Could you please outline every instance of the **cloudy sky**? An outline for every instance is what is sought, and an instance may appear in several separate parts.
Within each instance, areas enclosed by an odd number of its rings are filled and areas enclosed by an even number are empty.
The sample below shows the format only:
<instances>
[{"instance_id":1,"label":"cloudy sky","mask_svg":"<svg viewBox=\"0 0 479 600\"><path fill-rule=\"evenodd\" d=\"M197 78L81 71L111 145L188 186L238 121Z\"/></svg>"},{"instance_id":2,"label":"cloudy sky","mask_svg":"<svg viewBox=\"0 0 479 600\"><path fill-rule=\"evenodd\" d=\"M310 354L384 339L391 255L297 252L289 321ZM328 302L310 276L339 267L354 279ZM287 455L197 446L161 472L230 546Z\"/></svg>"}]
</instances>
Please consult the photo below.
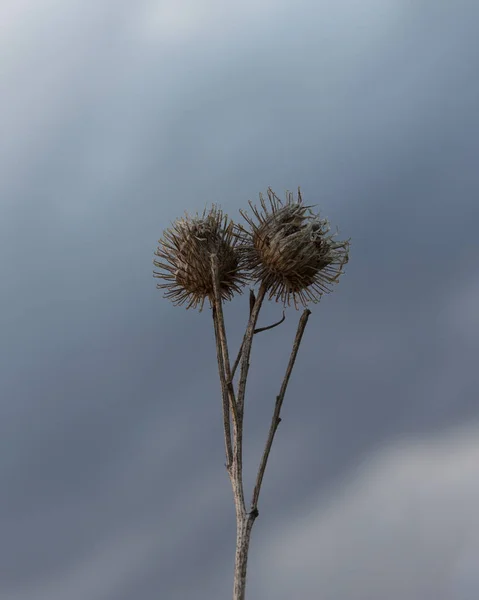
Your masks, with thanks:
<instances>
[{"instance_id":1,"label":"cloudy sky","mask_svg":"<svg viewBox=\"0 0 479 600\"><path fill-rule=\"evenodd\" d=\"M233 217L270 185L280 196L300 185L306 202L315 204L352 243L350 263L336 291L314 306L290 385L267 472L253 535L248 576L248 597L266 600L476 600L479 592L479 531L476 508L479 503L479 268L479 168L479 46L477 40L478 4L472 0L335 0L246 0L232 4L213 0L4 0L0 6L0 320L0 597L4 600L201 600L231 597L235 529L233 504L224 462L220 401L210 314L171 306L154 286L152 258L160 234L183 210L200 211L210 202L220 203ZM300 313L290 309L282 326L255 338L247 400L245 465L247 490L251 487ZM226 305L231 348L238 347L248 311L247 294ZM259 323L265 325L281 316L280 306L267 305Z\"/></svg>"}]
</instances>

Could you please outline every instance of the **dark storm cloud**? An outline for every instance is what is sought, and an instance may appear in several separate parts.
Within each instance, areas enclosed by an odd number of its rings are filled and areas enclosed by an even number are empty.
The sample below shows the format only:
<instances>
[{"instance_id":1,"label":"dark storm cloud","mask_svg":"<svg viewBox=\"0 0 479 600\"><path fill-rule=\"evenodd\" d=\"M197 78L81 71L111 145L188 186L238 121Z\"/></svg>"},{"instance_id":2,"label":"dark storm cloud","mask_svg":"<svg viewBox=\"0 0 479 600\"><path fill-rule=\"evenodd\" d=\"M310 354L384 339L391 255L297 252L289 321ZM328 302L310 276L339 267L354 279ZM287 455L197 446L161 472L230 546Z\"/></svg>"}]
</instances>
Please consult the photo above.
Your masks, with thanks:
<instances>
[{"instance_id":1,"label":"dark storm cloud","mask_svg":"<svg viewBox=\"0 0 479 600\"><path fill-rule=\"evenodd\" d=\"M301 183L304 199L318 204L344 237L352 236L351 262L336 292L314 309L289 389L282 423L268 469L252 551L258 561L262 538L293 510L300 511L307 499L327 497L339 482L355 482L356 467L396 438L441 431L478 416L474 393L478 383L473 361L479 340L457 316L478 297L468 282L479 252L473 229L478 218L477 131L475 108L479 100L478 65L474 23L479 11L470 3L353 3L279 5L276 15L267 2L258 14L250 3L228 15L213 2L200 11L187 3L175 10L171 4L103 2L91 10L76 2L37 17L35 24L23 17L10 35L11 53L1 117L5 132L1 190L5 217L2 222L2 305L1 496L0 590L8 600L82 598L215 597L229 593L234 529L232 504L223 465L221 423L209 311L199 315L171 307L154 288L151 258L162 229L185 209L201 211L206 202L218 201L232 214L270 184L279 195ZM257 338L250 388L246 458L247 482L251 483L299 314L289 311L285 326ZM235 349L245 320L246 297L226 308ZM281 311L273 305L260 319L266 323ZM262 583L252 575L251 597ZM420 580L407 597L419 598ZM27 24L30 45L20 43Z\"/></svg>"}]
</instances>

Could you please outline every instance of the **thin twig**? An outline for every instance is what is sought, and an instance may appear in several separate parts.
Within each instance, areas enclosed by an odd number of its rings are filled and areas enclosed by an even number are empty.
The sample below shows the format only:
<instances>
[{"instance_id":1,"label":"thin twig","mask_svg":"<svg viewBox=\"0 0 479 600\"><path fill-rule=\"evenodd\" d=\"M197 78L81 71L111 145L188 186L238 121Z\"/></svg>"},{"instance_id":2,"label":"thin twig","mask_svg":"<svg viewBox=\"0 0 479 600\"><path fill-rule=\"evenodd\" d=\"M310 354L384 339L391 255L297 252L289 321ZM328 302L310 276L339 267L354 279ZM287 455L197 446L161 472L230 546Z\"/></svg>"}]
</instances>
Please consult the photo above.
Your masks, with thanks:
<instances>
[{"instance_id":1,"label":"thin twig","mask_svg":"<svg viewBox=\"0 0 479 600\"><path fill-rule=\"evenodd\" d=\"M253 333L256 334L264 331L269 330L279 325L284 322L285 318L285 313L283 309L283 315L281 319L277 322L269 326L264 327L255 329ZM242 352L243 348L244 340L243 340L240 347L234 364L232 370L231 377L233 381L238 365L241 359ZM251 311L250 314L251 316Z\"/></svg>"},{"instance_id":2,"label":"thin twig","mask_svg":"<svg viewBox=\"0 0 479 600\"><path fill-rule=\"evenodd\" d=\"M278 425L281 421L280 417L280 413L286 390L305 328L311 311L307 308L301 316L289 361L279 394L276 399L275 407L269 432L266 444L258 472L251 503L251 512L257 514L257 506L263 478L271 448Z\"/></svg>"},{"instance_id":3,"label":"thin twig","mask_svg":"<svg viewBox=\"0 0 479 600\"><path fill-rule=\"evenodd\" d=\"M283 309L283 315L281 319L275 323L271 325L255 329L254 332L254 334L268 330L269 330L276 327L285 321L285 313Z\"/></svg>"}]
</instances>

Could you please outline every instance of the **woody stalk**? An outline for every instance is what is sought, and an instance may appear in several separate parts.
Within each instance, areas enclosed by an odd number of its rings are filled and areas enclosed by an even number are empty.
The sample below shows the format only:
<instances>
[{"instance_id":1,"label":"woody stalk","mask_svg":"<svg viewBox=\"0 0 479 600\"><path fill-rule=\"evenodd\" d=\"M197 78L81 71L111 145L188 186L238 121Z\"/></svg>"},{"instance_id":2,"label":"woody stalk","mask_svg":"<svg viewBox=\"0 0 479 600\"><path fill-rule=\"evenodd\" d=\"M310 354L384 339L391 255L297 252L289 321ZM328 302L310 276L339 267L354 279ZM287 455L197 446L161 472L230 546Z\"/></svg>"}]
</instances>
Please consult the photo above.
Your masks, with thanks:
<instances>
[{"instance_id":1,"label":"woody stalk","mask_svg":"<svg viewBox=\"0 0 479 600\"><path fill-rule=\"evenodd\" d=\"M260 193L260 207L249 203L252 214L239 210L246 225L237 225L215 205L201 215L182 217L164 232L156 252L154 276L164 281L156 286L165 290L164 296L175 304L202 310L206 299L210 304L213 320L221 392L226 466L233 492L237 528L233 591L233 600L244 600L249 546L253 525L259 514L258 505L262 483L273 441L279 424L282 404L306 325L311 312L307 306L320 300L323 294L330 292L342 273L349 256L349 241L336 241L327 221L303 203L299 188L296 200L290 192L283 203L269 187L267 194L268 202ZM265 327L257 328L258 317L265 300L279 302L285 307L303 307L289 361L276 399L269 431L248 508L245 502L243 482L243 431L245 395L254 335L278 326L284 319ZM223 312L223 302L241 294L246 283L250 285L250 311L245 333L235 361L231 365ZM235 386L235 376L239 366L239 374Z\"/></svg>"}]
</instances>

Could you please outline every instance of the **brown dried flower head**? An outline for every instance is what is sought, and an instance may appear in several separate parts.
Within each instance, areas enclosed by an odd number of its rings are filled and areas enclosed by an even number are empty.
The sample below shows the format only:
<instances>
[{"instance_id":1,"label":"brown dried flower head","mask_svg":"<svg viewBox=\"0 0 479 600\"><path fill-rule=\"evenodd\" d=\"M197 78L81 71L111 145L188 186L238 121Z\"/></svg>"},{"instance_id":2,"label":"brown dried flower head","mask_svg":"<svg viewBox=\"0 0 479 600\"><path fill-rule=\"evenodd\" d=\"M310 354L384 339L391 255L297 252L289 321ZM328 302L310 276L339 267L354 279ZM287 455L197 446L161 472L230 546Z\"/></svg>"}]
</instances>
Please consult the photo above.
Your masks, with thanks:
<instances>
[{"instance_id":1,"label":"brown dried flower head","mask_svg":"<svg viewBox=\"0 0 479 600\"><path fill-rule=\"evenodd\" d=\"M155 253L162 260L154 260L154 265L163 271L154 271L154 277L163 279L166 283L158 283L157 288L166 290L164 296L177 305L187 304L186 308L197 308L202 309L206 298L213 299L214 293L212 274L211 255L217 254L221 299L230 300L235 293L241 293L244 280L241 267L242 261L237 245L238 239L234 223L214 204L210 210L205 210L201 216L190 217L186 212L184 218L177 219L170 228L166 229Z\"/></svg>"},{"instance_id":2,"label":"brown dried flower head","mask_svg":"<svg viewBox=\"0 0 479 600\"><path fill-rule=\"evenodd\" d=\"M311 211L312 206L303 205L299 187L297 202L291 192L287 193L285 204L268 188L269 207L261 193L260 198L261 209L248 202L256 219L250 218L244 210L240 212L249 225L249 230L240 226L242 241L242 251L246 266L252 280L257 283L262 282L266 284L270 298L289 306L292 299L297 309L299 301L304 307L309 301L318 302L323 294L332 291L332 284L337 282L344 266L348 262L349 241L334 241L335 234L329 234L330 228L327 219L322 219Z\"/></svg>"}]
</instances>

